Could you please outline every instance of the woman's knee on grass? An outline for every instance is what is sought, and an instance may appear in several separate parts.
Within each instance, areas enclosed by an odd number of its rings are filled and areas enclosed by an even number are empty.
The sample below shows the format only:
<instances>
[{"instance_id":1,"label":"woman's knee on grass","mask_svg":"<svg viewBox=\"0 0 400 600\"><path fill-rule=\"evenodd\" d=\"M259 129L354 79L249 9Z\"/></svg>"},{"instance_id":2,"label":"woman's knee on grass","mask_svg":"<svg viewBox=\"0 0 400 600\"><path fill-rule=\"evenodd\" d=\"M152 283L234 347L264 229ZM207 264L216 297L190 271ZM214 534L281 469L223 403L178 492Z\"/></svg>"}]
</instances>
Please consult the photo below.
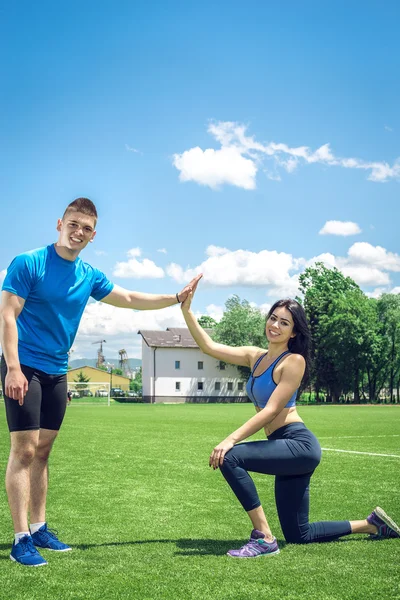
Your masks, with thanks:
<instances>
[{"instance_id":1,"label":"woman's knee on grass","mask_svg":"<svg viewBox=\"0 0 400 600\"><path fill-rule=\"evenodd\" d=\"M310 527L308 526L299 527L293 524L293 525L288 527L282 526L282 522L281 525L282 529L286 543L299 544L306 544L311 542L311 536Z\"/></svg>"}]
</instances>

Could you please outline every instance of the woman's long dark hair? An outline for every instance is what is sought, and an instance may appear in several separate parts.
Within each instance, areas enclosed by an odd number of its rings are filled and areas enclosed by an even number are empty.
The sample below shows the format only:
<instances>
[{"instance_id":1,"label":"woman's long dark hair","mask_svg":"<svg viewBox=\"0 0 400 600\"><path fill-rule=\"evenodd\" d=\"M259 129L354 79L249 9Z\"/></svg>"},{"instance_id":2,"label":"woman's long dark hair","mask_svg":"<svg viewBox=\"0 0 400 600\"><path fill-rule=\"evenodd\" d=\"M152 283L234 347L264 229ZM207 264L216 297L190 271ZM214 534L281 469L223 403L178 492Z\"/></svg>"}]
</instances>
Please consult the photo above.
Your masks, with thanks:
<instances>
[{"instance_id":1,"label":"woman's long dark hair","mask_svg":"<svg viewBox=\"0 0 400 600\"><path fill-rule=\"evenodd\" d=\"M291 338L288 343L288 348L291 353L296 353L302 355L307 363L301 385L301 390L306 387L309 377L310 367L311 335L304 309L297 301L289 298L276 301L269 311L267 317L267 321L277 308L282 307L286 308L292 315L294 323L294 329L295 337Z\"/></svg>"}]
</instances>

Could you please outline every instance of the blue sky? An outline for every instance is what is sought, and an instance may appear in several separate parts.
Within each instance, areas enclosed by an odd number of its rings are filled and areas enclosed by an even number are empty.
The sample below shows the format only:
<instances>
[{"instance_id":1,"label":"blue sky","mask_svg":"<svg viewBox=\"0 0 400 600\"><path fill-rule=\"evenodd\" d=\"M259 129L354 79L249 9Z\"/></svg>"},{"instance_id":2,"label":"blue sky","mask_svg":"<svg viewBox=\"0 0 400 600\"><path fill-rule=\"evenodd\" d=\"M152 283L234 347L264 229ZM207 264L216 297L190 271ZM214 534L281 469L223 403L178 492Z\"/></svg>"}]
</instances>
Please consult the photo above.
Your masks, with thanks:
<instances>
[{"instance_id":1,"label":"blue sky","mask_svg":"<svg viewBox=\"0 0 400 600\"><path fill-rule=\"evenodd\" d=\"M297 277L317 257L351 275L369 295L400 289L398 229L400 100L400 43L398 33L400 6L397 2L284 2L239 1L216 2L67 2L9 3L0 10L0 36L2 92L0 96L3 227L1 236L0 279L15 254L56 241L55 221L74 197L89 196L96 204L100 215L95 243L86 249L81 258L102 269L112 280L128 289L174 294L192 274L202 269L205 275L194 303L194 311L218 317L227 298L234 292L265 309L278 297L295 294ZM131 313L92 303L86 310L74 348L76 357L95 354L91 341L107 338L107 355L125 346L130 356L141 356L137 328L164 328L182 323L178 307L151 313Z\"/></svg>"}]
</instances>

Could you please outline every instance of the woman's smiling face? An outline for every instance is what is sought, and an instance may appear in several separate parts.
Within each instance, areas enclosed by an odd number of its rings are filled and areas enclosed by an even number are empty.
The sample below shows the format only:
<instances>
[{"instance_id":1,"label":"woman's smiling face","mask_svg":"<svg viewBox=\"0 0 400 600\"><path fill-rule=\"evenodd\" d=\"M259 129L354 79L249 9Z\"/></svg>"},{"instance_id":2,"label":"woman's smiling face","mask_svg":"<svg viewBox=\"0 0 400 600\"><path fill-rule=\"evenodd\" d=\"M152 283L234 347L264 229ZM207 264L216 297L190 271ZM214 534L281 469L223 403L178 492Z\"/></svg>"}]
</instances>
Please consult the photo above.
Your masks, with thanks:
<instances>
[{"instance_id":1,"label":"woman's smiling face","mask_svg":"<svg viewBox=\"0 0 400 600\"><path fill-rule=\"evenodd\" d=\"M266 323L266 336L270 344L271 343L276 343L283 344L288 343L291 338L295 337L294 328L294 322L290 311L284 307L277 307L269 317Z\"/></svg>"}]
</instances>

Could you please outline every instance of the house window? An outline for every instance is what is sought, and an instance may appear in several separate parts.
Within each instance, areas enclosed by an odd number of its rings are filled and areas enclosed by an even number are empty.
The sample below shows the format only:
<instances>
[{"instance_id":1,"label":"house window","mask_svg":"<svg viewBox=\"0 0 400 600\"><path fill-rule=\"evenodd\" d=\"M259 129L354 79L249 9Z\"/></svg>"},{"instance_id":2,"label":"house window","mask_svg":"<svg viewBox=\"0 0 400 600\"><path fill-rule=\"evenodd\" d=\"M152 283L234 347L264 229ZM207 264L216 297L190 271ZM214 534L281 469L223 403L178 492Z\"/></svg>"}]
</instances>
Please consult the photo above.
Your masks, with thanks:
<instances>
[{"instance_id":1,"label":"house window","mask_svg":"<svg viewBox=\"0 0 400 600\"><path fill-rule=\"evenodd\" d=\"M244 385L243 381L239 381L241 382L238 382L238 391L243 391L244 387Z\"/></svg>"},{"instance_id":2,"label":"house window","mask_svg":"<svg viewBox=\"0 0 400 600\"><path fill-rule=\"evenodd\" d=\"M230 391L234 390L233 389L233 384L232 382L228 382L227 386L227 390Z\"/></svg>"},{"instance_id":3,"label":"house window","mask_svg":"<svg viewBox=\"0 0 400 600\"><path fill-rule=\"evenodd\" d=\"M181 361L177 360L175 362L175 369L180 369L180 362Z\"/></svg>"},{"instance_id":4,"label":"house window","mask_svg":"<svg viewBox=\"0 0 400 600\"><path fill-rule=\"evenodd\" d=\"M175 391L180 391L181 388L180 387L181 383L180 385L180 382L176 381L178 382L175 382Z\"/></svg>"},{"instance_id":5,"label":"house window","mask_svg":"<svg viewBox=\"0 0 400 600\"><path fill-rule=\"evenodd\" d=\"M198 381L200 382L197 383L197 387L198 391L202 391L203 389L203 382Z\"/></svg>"},{"instance_id":6,"label":"house window","mask_svg":"<svg viewBox=\"0 0 400 600\"><path fill-rule=\"evenodd\" d=\"M219 361L219 369L221 370L225 370L225 362L221 361Z\"/></svg>"},{"instance_id":7,"label":"house window","mask_svg":"<svg viewBox=\"0 0 400 600\"><path fill-rule=\"evenodd\" d=\"M203 361L198 361L198 370L203 370L204 366Z\"/></svg>"},{"instance_id":8,"label":"house window","mask_svg":"<svg viewBox=\"0 0 400 600\"><path fill-rule=\"evenodd\" d=\"M220 391L220 382L215 382L215 391Z\"/></svg>"}]
</instances>

